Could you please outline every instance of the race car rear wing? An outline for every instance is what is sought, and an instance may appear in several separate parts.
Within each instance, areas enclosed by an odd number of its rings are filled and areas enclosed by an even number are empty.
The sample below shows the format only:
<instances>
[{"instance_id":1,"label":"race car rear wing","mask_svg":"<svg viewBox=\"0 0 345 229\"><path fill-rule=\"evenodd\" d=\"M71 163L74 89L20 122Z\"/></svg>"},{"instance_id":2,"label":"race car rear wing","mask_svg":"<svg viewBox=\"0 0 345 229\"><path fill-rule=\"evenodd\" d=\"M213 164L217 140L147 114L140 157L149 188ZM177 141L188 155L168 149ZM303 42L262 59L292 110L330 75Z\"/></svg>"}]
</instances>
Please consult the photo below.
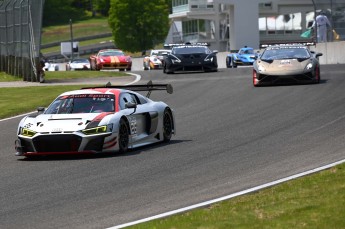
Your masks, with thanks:
<instances>
[{"instance_id":1,"label":"race car rear wing","mask_svg":"<svg viewBox=\"0 0 345 229\"><path fill-rule=\"evenodd\" d=\"M176 46L183 46L187 45L196 46L210 46L210 43L206 42L196 42L190 43L192 42L188 42L184 43L174 43L164 44L164 48L167 49L171 49Z\"/></svg>"},{"instance_id":2,"label":"race car rear wing","mask_svg":"<svg viewBox=\"0 0 345 229\"><path fill-rule=\"evenodd\" d=\"M104 88L109 88L124 89L134 91L148 91L148 93L146 97L149 97L152 91L161 90L165 90L168 92L166 93L172 94L173 92L173 88L171 84L152 84L154 83L150 80L147 84L143 85L111 85L111 83L109 81L105 86L89 87L84 87L81 89L85 89Z\"/></svg>"}]
</instances>

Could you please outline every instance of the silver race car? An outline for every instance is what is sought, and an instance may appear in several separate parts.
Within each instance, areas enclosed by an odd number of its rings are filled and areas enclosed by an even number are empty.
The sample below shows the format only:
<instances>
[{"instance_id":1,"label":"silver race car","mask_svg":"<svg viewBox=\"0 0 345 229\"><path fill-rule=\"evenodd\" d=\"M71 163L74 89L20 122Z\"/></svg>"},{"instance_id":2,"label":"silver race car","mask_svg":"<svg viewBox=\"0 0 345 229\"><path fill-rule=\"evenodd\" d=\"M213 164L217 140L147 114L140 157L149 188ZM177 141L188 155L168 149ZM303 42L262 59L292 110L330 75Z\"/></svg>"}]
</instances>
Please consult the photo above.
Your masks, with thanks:
<instances>
[{"instance_id":1,"label":"silver race car","mask_svg":"<svg viewBox=\"0 0 345 229\"><path fill-rule=\"evenodd\" d=\"M320 65L318 59L323 53L312 53L307 46L301 45L277 45L267 47L263 52L256 60L253 65L253 86L278 84L305 83L320 83Z\"/></svg>"},{"instance_id":2,"label":"silver race car","mask_svg":"<svg viewBox=\"0 0 345 229\"><path fill-rule=\"evenodd\" d=\"M35 155L65 154L110 153L118 151L123 153L129 149L149 144L159 142L169 142L172 136L176 131L173 111L166 103L149 99L150 93L155 90L166 90L169 94L174 90L170 84L154 84L150 81L148 85L116 86L107 85L103 87L89 88L66 92L60 95L51 103L47 109L43 108L38 108L37 114L24 117L20 122L17 131L17 139L15 143L16 155L29 157ZM136 91L148 91L148 95L144 96Z\"/></svg>"}]
</instances>

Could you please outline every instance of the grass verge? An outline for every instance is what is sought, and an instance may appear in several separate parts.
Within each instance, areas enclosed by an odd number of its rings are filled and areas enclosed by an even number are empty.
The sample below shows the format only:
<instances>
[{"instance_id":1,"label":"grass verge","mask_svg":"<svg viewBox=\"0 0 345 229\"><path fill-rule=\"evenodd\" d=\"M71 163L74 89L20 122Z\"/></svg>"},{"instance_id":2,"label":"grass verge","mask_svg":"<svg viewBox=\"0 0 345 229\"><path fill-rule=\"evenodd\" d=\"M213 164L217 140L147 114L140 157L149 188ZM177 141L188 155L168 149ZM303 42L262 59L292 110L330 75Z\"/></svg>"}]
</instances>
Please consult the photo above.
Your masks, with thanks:
<instances>
[{"instance_id":1,"label":"grass verge","mask_svg":"<svg viewBox=\"0 0 345 229\"><path fill-rule=\"evenodd\" d=\"M33 111L38 107L41 106L47 107L58 95L66 91L80 89L82 85L67 85L65 86L45 86L23 87L5 88L1 88L0 93L0 119L1 119L21 114ZM90 84L86 86L91 86Z\"/></svg>"},{"instance_id":2,"label":"grass verge","mask_svg":"<svg viewBox=\"0 0 345 229\"><path fill-rule=\"evenodd\" d=\"M63 92L71 90L79 89L83 86L79 85L60 86L57 85L53 86L47 86L17 87L1 88L0 93L0 119L1 119L21 114L35 110L39 106L48 106L57 96ZM127 74L123 72L103 71L58 71L54 72L46 72L46 80L65 80L79 78L113 77L127 76ZM21 78L16 77L0 72L0 82L22 81ZM91 85L83 85L86 86L93 86Z\"/></svg>"},{"instance_id":3,"label":"grass verge","mask_svg":"<svg viewBox=\"0 0 345 229\"><path fill-rule=\"evenodd\" d=\"M108 17L100 17L98 18L94 18L73 23L72 26L73 37L75 38L95 35L107 33L111 32L108 22ZM67 21L66 25L56 26L42 27L42 44L52 43L58 41L70 40L71 36L71 29L69 24Z\"/></svg>"},{"instance_id":4,"label":"grass verge","mask_svg":"<svg viewBox=\"0 0 345 229\"><path fill-rule=\"evenodd\" d=\"M341 229L345 228L345 184L344 180L345 176L345 164L341 164L330 169L311 175L294 180L251 194L238 197L212 205L206 208L198 209L174 216L136 225L128 228L137 229L192 229L196 228L203 229L229 229L233 228L240 229L259 229L266 228L283 229L300 228L307 229L324 228Z\"/></svg>"}]
</instances>

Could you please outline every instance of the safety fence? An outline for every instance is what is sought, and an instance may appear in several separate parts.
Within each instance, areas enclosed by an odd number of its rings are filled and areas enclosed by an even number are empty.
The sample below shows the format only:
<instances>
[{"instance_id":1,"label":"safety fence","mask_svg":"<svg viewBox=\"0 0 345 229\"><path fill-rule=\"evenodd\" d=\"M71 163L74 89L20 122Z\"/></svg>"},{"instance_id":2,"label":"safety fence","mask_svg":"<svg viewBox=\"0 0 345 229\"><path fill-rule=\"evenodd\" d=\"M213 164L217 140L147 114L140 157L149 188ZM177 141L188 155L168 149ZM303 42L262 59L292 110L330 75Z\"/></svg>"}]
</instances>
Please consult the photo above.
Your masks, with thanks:
<instances>
[{"instance_id":1,"label":"safety fence","mask_svg":"<svg viewBox=\"0 0 345 229\"><path fill-rule=\"evenodd\" d=\"M44 0L0 0L0 71L22 78L24 81L39 82L41 70L40 63L40 52L41 34L42 20Z\"/></svg>"}]
</instances>

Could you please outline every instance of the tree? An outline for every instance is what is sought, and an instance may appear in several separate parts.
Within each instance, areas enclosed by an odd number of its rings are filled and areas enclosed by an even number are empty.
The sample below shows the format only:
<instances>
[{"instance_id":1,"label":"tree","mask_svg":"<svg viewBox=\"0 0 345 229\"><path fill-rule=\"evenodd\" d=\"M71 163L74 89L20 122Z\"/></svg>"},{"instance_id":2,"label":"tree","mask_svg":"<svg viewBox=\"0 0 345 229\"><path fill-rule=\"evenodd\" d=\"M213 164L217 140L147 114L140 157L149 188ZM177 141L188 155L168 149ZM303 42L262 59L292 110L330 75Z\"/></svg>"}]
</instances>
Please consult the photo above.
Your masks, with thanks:
<instances>
[{"instance_id":1,"label":"tree","mask_svg":"<svg viewBox=\"0 0 345 229\"><path fill-rule=\"evenodd\" d=\"M169 13L169 7L165 0L111 0L109 15L109 24L112 30L116 46L124 50L124 51L135 52L151 49L156 45L162 43L166 37L169 29L169 21L168 17Z\"/></svg>"}]
</instances>

